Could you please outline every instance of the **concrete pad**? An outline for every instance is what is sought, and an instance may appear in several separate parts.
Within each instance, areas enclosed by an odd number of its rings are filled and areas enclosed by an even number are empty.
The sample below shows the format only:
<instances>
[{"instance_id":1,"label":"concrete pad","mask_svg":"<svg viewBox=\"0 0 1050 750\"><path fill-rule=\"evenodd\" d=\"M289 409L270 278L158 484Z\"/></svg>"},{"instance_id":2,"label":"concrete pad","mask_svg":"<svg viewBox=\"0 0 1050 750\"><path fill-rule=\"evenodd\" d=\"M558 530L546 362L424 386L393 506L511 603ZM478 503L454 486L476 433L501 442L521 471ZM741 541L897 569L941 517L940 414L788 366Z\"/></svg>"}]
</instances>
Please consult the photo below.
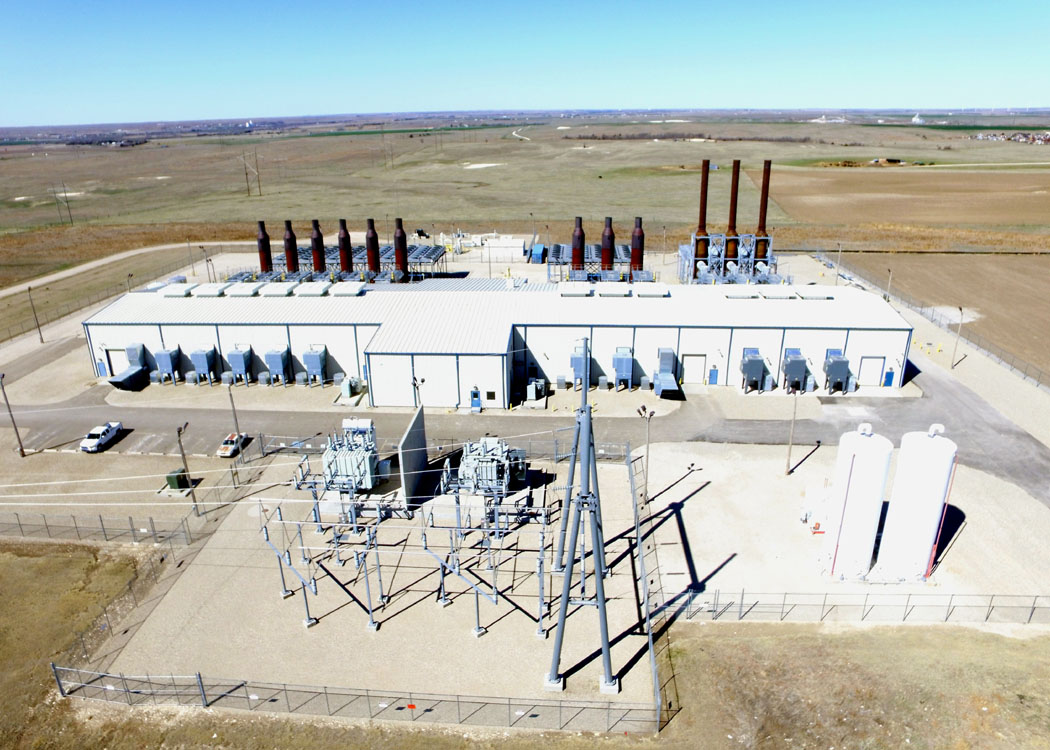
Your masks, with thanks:
<instances>
[{"instance_id":1,"label":"concrete pad","mask_svg":"<svg viewBox=\"0 0 1050 750\"><path fill-rule=\"evenodd\" d=\"M927 583L878 584L855 581L837 582L822 576L818 560L825 540L800 519L833 474L837 445L822 446L806 459L811 447L795 447L792 464L802 461L791 476L785 476L787 447L698 444L658 444L652 446L650 489L663 588L667 599L685 591L787 593L842 592L992 594L1037 594L1045 592L1050 556L1044 541L1050 531L1050 509L1013 485L982 472L959 465L949 502L965 514L965 525ZM893 482L894 460L887 491Z\"/></svg>"},{"instance_id":2,"label":"concrete pad","mask_svg":"<svg viewBox=\"0 0 1050 750\"><path fill-rule=\"evenodd\" d=\"M94 374L85 343L41 368L34 375L20 378L12 382L5 381L5 387L10 401L14 404L51 404L63 402L89 390L100 382Z\"/></svg>"},{"instance_id":3,"label":"concrete pad","mask_svg":"<svg viewBox=\"0 0 1050 750\"><path fill-rule=\"evenodd\" d=\"M164 384L152 384L138 392L113 389L105 396L106 403L116 406L127 406L173 408L207 408L229 411L230 407L227 387L217 384L210 386L205 382L200 385L181 382L174 386L169 382ZM340 393L339 389L331 385L310 387L294 385L284 386L271 386L254 383L246 386L242 383L232 387L237 410L286 411L329 411L337 408L335 402Z\"/></svg>"}]
</instances>

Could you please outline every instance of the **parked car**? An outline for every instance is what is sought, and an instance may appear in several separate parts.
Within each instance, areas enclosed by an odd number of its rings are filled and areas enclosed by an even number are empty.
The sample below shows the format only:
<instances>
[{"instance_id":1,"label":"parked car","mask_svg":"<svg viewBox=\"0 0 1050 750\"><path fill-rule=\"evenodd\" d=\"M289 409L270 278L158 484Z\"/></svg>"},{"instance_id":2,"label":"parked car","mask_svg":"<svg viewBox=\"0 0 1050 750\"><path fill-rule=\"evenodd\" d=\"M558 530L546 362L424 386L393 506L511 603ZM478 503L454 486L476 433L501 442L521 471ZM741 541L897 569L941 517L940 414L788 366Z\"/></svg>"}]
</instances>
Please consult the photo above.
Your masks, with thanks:
<instances>
[{"instance_id":1,"label":"parked car","mask_svg":"<svg viewBox=\"0 0 1050 750\"><path fill-rule=\"evenodd\" d=\"M231 433L225 437L217 451L219 457L231 458L236 456L243 448L247 438L246 433Z\"/></svg>"},{"instance_id":2,"label":"parked car","mask_svg":"<svg viewBox=\"0 0 1050 750\"><path fill-rule=\"evenodd\" d=\"M85 452L97 452L116 438L122 428L122 423L118 421L114 422L108 422L104 425L94 427L80 443L80 449Z\"/></svg>"}]
</instances>

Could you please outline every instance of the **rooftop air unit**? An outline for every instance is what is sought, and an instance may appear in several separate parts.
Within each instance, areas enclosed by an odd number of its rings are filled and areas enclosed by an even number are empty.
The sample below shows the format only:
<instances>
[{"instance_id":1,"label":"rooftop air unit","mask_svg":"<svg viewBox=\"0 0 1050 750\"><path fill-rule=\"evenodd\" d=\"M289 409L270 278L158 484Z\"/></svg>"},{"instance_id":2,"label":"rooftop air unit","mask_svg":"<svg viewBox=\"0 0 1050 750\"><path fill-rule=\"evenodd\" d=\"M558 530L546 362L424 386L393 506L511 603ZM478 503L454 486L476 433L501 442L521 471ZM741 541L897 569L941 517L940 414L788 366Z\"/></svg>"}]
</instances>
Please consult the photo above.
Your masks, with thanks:
<instances>
[{"instance_id":1,"label":"rooftop air unit","mask_svg":"<svg viewBox=\"0 0 1050 750\"><path fill-rule=\"evenodd\" d=\"M659 397L664 397L678 390L678 386L675 373L676 357L674 350L670 348L658 348L658 364L653 383L655 395Z\"/></svg>"},{"instance_id":2,"label":"rooftop air unit","mask_svg":"<svg viewBox=\"0 0 1050 750\"><path fill-rule=\"evenodd\" d=\"M784 382L784 387L787 392L812 391L815 386L813 378L808 369L807 361L798 348L787 348L785 352L782 367Z\"/></svg>"},{"instance_id":3,"label":"rooftop air unit","mask_svg":"<svg viewBox=\"0 0 1050 750\"><path fill-rule=\"evenodd\" d=\"M325 375L327 355L327 350L325 346L320 348L311 349L303 353L303 363L306 369L308 380L312 386L315 379L317 383L323 386L325 381Z\"/></svg>"},{"instance_id":4,"label":"rooftop air unit","mask_svg":"<svg viewBox=\"0 0 1050 750\"><path fill-rule=\"evenodd\" d=\"M159 350L154 353L154 358L157 364L158 382L163 383L165 376L171 379L173 384L178 380L180 371L181 349L177 346L175 349L167 350Z\"/></svg>"},{"instance_id":5,"label":"rooftop air unit","mask_svg":"<svg viewBox=\"0 0 1050 750\"><path fill-rule=\"evenodd\" d=\"M265 356L265 362L269 372L268 377L271 386L279 381L282 385L286 385L291 378L291 364L289 350L286 348L268 351Z\"/></svg>"},{"instance_id":6,"label":"rooftop air unit","mask_svg":"<svg viewBox=\"0 0 1050 750\"><path fill-rule=\"evenodd\" d=\"M250 382L252 373L252 350L250 347L246 349L235 349L227 352L227 358L230 365L234 384L240 377L246 385Z\"/></svg>"}]
</instances>

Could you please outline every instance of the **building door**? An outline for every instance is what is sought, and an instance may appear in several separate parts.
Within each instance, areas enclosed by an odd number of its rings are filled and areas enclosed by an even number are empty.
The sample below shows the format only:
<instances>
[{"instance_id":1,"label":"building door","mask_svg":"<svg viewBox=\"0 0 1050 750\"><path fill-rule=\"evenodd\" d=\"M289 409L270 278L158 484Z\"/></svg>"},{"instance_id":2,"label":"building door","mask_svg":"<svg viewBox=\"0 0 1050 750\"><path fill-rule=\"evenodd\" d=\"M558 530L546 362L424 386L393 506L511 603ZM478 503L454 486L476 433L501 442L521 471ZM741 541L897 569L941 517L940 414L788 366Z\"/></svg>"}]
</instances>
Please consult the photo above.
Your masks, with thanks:
<instances>
[{"instance_id":1,"label":"building door","mask_svg":"<svg viewBox=\"0 0 1050 750\"><path fill-rule=\"evenodd\" d=\"M883 383L883 375L885 367L885 357L861 357L857 380L858 386L881 386Z\"/></svg>"},{"instance_id":2,"label":"building door","mask_svg":"<svg viewBox=\"0 0 1050 750\"><path fill-rule=\"evenodd\" d=\"M683 354L681 358L682 367L681 380L682 384L705 384L707 376L706 358L706 354Z\"/></svg>"},{"instance_id":3,"label":"building door","mask_svg":"<svg viewBox=\"0 0 1050 750\"><path fill-rule=\"evenodd\" d=\"M120 374L129 368L129 361L125 349L106 349L106 359L110 376Z\"/></svg>"}]
</instances>

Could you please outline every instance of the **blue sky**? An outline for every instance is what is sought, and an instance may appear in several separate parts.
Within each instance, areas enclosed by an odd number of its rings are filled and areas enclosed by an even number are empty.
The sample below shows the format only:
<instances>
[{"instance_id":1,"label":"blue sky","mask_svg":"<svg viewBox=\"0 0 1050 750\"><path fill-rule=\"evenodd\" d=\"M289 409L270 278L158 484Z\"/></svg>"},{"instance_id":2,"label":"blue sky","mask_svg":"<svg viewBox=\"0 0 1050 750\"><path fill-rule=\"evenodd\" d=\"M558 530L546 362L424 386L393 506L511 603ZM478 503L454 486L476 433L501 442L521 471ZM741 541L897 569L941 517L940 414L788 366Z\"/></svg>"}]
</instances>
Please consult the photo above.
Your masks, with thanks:
<instances>
[{"instance_id":1,"label":"blue sky","mask_svg":"<svg viewBox=\"0 0 1050 750\"><path fill-rule=\"evenodd\" d=\"M13 0L0 15L7 30L0 48L0 126L436 110L590 108L937 108L1050 106L1044 74L1050 63L1050 2L1038 2L713 2L463 2L316 2L301 11L291 2L56 2L33 4Z\"/></svg>"}]
</instances>

